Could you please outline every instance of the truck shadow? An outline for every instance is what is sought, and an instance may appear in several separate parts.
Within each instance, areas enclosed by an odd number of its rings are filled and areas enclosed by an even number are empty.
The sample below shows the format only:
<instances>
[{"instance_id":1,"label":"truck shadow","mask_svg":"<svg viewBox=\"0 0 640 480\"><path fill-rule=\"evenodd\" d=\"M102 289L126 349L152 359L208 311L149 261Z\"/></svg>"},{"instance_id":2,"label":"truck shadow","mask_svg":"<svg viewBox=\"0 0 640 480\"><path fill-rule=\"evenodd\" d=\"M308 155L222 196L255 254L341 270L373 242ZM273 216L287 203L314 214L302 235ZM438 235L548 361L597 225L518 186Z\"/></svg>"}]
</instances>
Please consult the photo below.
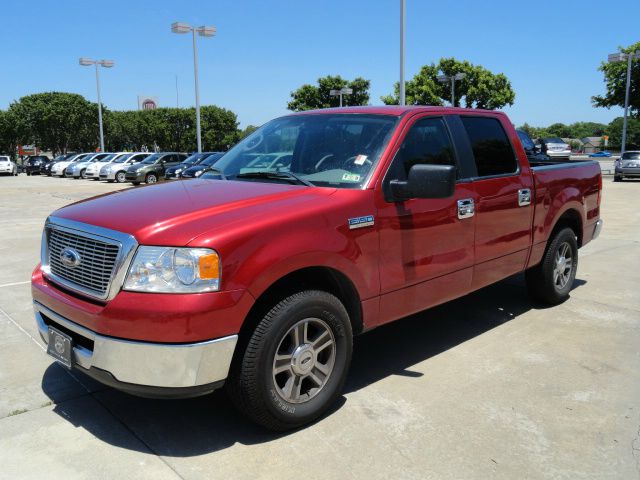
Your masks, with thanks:
<instances>
[{"instance_id":1,"label":"truck shadow","mask_svg":"<svg viewBox=\"0 0 640 480\"><path fill-rule=\"evenodd\" d=\"M58 398L48 378L59 374L59 366L53 363L45 372L41 387L56 405L53 411L77 427L83 428L106 443L122 448L172 457L191 457L223 450L237 444L250 445L269 442L290 434L274 434L254 425L238 414L222 391L198 398L179 400L159 400L134 397L100 385L75 370L72 374L90 391L89 395L97 404L87 400L87 395L69 400ZM344 393L355 392L393 374L416 379L424 374L411 369L417 364L504 324L532 309L546 308L531 302L524 287L523 275L518 275L459 299L372 331L355 339L353 361ZM348 401L343 395L326 416L330 416ZM575 280L574 289L586 284L585 280Z\"/></svg>"}]
</instances>

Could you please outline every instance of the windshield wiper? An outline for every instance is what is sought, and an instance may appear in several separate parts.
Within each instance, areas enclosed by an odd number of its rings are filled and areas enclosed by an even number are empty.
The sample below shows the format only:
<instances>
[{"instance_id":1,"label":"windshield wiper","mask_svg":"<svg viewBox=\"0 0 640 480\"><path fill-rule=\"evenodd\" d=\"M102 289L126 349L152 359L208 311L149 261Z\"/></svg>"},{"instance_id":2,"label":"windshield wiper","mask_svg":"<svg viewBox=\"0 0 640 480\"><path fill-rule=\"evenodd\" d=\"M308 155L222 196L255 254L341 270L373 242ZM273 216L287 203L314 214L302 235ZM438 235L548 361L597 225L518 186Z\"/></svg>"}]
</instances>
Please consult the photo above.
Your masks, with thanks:
<instances>
[{"instance_id":1,"label":"windshield wiper","mask_svg":"<svg viewBox=\"0 0 640 480\"><path fill-rule=\"evenodd\" d=\"M235 176L237 178L254 178L277 179L289 180L295 183L300 184L307 186L315 186L312 182L308 181L295 174L291 172L279 171L280 172L272 171L257 171L255 172L251 172L241 173Z\"/></svg>"},{"instance_id":2,"label":"windshield wiper","mask_svg":"<svg viewBox=\"0 0 640 480\"><path fill-rule=\"evenodd\" d=\"M203 171L203 174L207 172L213 172L219 174L222 178L224 180L228 180L227 176L224 174L223 170L222 170L218 168L209 166Z\"/></svg>"}]
</instances>

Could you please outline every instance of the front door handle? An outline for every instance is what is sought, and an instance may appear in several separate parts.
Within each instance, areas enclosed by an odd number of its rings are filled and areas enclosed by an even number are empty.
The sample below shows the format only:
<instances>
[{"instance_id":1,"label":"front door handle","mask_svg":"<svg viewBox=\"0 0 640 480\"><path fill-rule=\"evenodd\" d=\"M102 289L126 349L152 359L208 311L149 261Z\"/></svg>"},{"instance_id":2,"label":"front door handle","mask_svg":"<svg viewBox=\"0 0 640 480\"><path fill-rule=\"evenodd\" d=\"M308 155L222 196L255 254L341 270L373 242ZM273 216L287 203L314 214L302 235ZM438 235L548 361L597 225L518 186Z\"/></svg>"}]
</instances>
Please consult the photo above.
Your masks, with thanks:
<instances>
[{"instance_id":1,"label":"front door handle","mask_svg":"<svg viewBox=\"0 0 640 480\"><path fill-rule=\"evenodd\" d=\"M462 199L457 201L458 213L458 218L463 219L473 217L475 212L475 205L473 199Z\"/></svg>"},{"instance_id":2,"label":"front door handle","mask_svg":"<svg viewBox=\"0 0 640 480\"><path fill-rule=\"evenodd\" d=\"M529 189L522 189L518 190L518 205L521 206L526 206L531 204L531 190Z\"/></svg>"}]
</instances>

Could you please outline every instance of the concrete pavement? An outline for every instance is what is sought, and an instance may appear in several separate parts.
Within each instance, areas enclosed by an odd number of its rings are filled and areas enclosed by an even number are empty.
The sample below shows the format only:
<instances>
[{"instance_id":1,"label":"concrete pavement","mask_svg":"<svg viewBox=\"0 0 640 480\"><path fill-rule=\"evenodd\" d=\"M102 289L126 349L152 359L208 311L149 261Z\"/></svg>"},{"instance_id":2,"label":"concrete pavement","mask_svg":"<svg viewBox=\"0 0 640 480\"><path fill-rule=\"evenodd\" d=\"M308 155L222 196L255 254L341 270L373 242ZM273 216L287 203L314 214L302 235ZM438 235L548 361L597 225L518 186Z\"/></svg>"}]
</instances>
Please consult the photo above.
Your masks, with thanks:
<instances>
[{"instance_id":1,"label":"concrete pavement","mask_svg":"<svg viewBox=\"0 0 640 480\"><path fill-rule=\"evenodd\" d=\"M606 183L602 210L605 226L600 238L581 250L577 282L568 302L553 308L541 308L529 302L520 275L463 298L356 338L353 365L343 397L330 414L312 426L293 433L275 436L240 418L222 392L191 400L165 401L136 398L102 386L75 372L71 374L47 358L37 335L31 307L28 280L38 257L42 222L51 211L74 200L121 188L114 184L23 176L0 178L0 376L0 478L179 478L194 479L207 478L422 479L545 478L640 479L640 211L628 200L640 193L640 182Z\"/></svg>"}]
</instances>

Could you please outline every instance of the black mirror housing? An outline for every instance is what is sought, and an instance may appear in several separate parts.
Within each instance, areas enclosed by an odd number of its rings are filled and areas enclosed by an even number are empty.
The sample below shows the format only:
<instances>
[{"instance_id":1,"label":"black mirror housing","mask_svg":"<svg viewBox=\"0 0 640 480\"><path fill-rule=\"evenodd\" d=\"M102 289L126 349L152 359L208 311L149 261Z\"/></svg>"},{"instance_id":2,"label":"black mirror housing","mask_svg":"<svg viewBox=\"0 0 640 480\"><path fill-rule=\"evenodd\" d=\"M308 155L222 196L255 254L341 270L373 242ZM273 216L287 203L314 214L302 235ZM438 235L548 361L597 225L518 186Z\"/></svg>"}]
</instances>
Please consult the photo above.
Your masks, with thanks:
<instances>
[{"instance_id":1,"label":"black mirror housing","mask_svg":"<svg viewBox=\"0 0 640 480\"><path fill-rule=\"evenodd\" d=\"M411 167L406 181L396 180L391 180L390 185L391 193L394 201L401 201L413 198L445 198L450 197L454 194L456 181L456 167L449 165L440 165L418 164Z\"/></svg>"}]
</instances>

